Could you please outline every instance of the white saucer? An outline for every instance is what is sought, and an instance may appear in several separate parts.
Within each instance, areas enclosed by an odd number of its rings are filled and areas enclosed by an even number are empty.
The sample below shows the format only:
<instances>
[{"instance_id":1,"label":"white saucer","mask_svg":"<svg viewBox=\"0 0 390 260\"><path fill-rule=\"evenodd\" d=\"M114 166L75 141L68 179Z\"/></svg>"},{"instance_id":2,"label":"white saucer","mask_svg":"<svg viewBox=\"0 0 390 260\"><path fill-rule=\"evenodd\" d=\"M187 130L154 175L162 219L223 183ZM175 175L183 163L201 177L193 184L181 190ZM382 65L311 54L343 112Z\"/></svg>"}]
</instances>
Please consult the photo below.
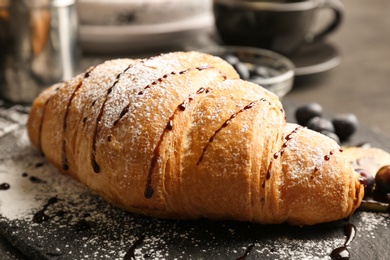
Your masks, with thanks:
<instances>
[{"instance_id":1,"label":"white saucer","mask_svg":"<svg viewBox=\"0 0 390 260\"><path fill-rule=\"evenodd\" d=\"M149 24L116 26L80 25L80 43L83 50L89 52L109 54L132 51L141 51L161 48L180 41L198 32L205 31L212 28L214 21L213 16L209 13L170 22L157 24Z\"/></svg>"},{"instance_id":2,"label":"white saucer","mask_svg":"<svg viewBox=\"0 0 390 260\"><path fill-rule=\"evenodd\" d=\"M308 44L303 46L294 55L287 56L294 64L296 68L295 73L296 76L303 76L316 74L320 73L325 72L337 66L341 63L341 58L336 47L331 44L324 42L317 42L319 43Z\"/></svg>"}]
</instances>

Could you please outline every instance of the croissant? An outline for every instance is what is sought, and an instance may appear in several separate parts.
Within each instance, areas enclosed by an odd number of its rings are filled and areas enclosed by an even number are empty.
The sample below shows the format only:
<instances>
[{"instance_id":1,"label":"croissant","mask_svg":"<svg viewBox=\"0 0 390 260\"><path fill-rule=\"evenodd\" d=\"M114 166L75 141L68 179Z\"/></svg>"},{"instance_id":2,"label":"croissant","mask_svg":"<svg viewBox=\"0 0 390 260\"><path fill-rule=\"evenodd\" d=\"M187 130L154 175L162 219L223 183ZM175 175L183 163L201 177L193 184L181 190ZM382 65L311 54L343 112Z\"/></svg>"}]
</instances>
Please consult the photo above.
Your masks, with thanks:
<instances>
[{"instance_id":1,"label":"croissant","mask_svg":"<svg viewBox=\"0 0 390 260\"><path fill-rule=\"evenodd\" d=\"M220 58L197 52L174 52L140 60L120 59L108 61L94 67L68 81L56 84L42 92L35 100L31 108L27 127L30 140L60 172L71 175L108 201L128 211L153 217L183 219L207 218L217 220L249 221L265 224L289 223L295 225L309 225L341 219L350 216L360 204L364 191L357 175L337 143L325 136L298 125L287 123L283 107L277 96L255 84L241 80L233 67Z\"/></svg>"}]
</instances>

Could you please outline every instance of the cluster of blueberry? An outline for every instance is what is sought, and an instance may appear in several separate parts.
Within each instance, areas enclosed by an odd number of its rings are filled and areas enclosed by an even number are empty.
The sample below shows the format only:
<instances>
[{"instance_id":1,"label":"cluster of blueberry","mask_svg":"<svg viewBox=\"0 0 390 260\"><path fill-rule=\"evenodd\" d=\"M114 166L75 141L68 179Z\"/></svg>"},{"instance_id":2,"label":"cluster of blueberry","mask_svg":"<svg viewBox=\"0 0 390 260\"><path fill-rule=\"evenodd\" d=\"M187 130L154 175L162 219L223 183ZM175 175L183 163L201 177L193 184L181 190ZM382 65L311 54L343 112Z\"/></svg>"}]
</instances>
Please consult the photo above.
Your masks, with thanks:
<instances>
[{"instance_id":1,"label":"cluster of blueberry","mask_svg":"<svg viewBox=\"0 0 390 260\"><path fill-rule=\"evenodd\" d=\"M222 58L232 65L239 75L241 79L250 81L258 84L263 85L264 79L274 77L279 75L279 72L274 68L273 68L263 65L248 64L244 62L241 61L237 56L230 53L226 53Z\"/></svg>"},{"instance_id":2,"label":"cluster of blueberry","mask_svg":"<svg viewBox=\"0 0 390 260\"><path fill-rule=\"evenodd\" d=\"M357 117L351 113L336 114L331 120L328 119L323 116L323 109L320 104L313 102L312 103L306 104L297 108L295 112L295 116L298 123L313 130L321 133L333 139L339 143L346 141L355 133L359 125ZM388 203L390 202L390 165L385 165L379 169L375 175L364 169L354 169L361 175L360 180L363 185L364 183L365 191L365 198L372 198L377 201Z\"/></svg>"},{"instance_id":3,"label":"cluster of blueberry","mask_svg":"<svg viewBox=\"0 0 390 260\"><path fill-rule=\"evenodd\" d=\"M344 142L349 139L351 135L355 133L359 125L357 117L353 113L348 113L336 114L331 120L323 117L323 109L321 105L314 102L298 107L295 113L296 120L299 124L307 127L312 130L319 132L333 139L338 143Z\"/></svg>"}]
</instances>

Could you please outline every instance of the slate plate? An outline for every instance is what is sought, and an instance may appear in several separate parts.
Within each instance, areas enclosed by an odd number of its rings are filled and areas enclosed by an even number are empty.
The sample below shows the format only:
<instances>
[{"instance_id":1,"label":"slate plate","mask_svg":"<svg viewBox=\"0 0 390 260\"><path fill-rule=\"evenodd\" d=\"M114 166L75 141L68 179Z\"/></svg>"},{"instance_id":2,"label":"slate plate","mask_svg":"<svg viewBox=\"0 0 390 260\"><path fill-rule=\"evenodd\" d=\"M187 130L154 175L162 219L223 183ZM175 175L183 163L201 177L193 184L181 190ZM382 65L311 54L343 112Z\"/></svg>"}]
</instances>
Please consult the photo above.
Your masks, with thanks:
<instances>
[{"instance_id":1,"label":"slate plate","mask_svg":"<svg viewBox=\"0 0 390 260\"><path fill-rule=\"evenodd\" d=\"M24 126L27 115L21 107L14 108L0 111L0 185L5 182L11 186L8 190L0 190L0 233L14 247L30 259L235 259L239 258L244 259L330 259L329 255L332 250L344 244L345 238L343 230L344 220L308 227L294 227L286 225L263 225L235 222L216 222L207 220L187 221L161 220L130 214L112 206L90 192L78 182L67 176L59 174L41 155L29 145ZM357 226L357 235L350 245L349 249L352 259L387 259L390 249L390 219L388 214L365 212L356 212L349 222ZM361 128L355 139L370 142L374 145L390 150L388 139L370 129ZM14 259L22 258L21 254L11 253L2 258Z\"/></svg>"}]
</instances>

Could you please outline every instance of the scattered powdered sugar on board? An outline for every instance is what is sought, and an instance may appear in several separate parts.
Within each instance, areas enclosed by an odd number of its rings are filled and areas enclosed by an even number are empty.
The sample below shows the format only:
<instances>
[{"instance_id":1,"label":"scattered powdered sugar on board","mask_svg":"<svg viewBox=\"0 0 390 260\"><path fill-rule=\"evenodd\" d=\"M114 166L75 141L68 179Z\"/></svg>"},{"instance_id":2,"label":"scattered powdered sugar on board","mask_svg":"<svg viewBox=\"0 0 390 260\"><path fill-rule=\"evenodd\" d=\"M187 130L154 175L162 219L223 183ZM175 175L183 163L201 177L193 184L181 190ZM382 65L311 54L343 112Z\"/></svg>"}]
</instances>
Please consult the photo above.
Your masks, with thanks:
<instances>
[{"instance_id":1,"label":"scattered powdered sugar on board","mask_svg":"<svg viewBox=\"0 0 390 260\"><path fill-rule=\"evenodd\" d=\"M1 144L0 159L0 183L9 183L10 189L0 191L0 232L16 247L31 259L234 259L248 255L247 259L330 259L329 255L334 248L342 246L345 240L343 229L344 221L340 221L307 227L297 227L286 225L261 225L242 222L198 220L186 221L154 219L125 212L105 202L71 177L58 173L45 159L40 153L30 146L23 123L9 133L0 137ZM350 245L351 259L359 259L366 252L377 259L383 259L383 255L374 255L383 240L388 237L390 221L388 214L357 212L350 220L359 229L356 238ZM4 118L10 124L16 123Z\"/></svg>"}]
</instances>

